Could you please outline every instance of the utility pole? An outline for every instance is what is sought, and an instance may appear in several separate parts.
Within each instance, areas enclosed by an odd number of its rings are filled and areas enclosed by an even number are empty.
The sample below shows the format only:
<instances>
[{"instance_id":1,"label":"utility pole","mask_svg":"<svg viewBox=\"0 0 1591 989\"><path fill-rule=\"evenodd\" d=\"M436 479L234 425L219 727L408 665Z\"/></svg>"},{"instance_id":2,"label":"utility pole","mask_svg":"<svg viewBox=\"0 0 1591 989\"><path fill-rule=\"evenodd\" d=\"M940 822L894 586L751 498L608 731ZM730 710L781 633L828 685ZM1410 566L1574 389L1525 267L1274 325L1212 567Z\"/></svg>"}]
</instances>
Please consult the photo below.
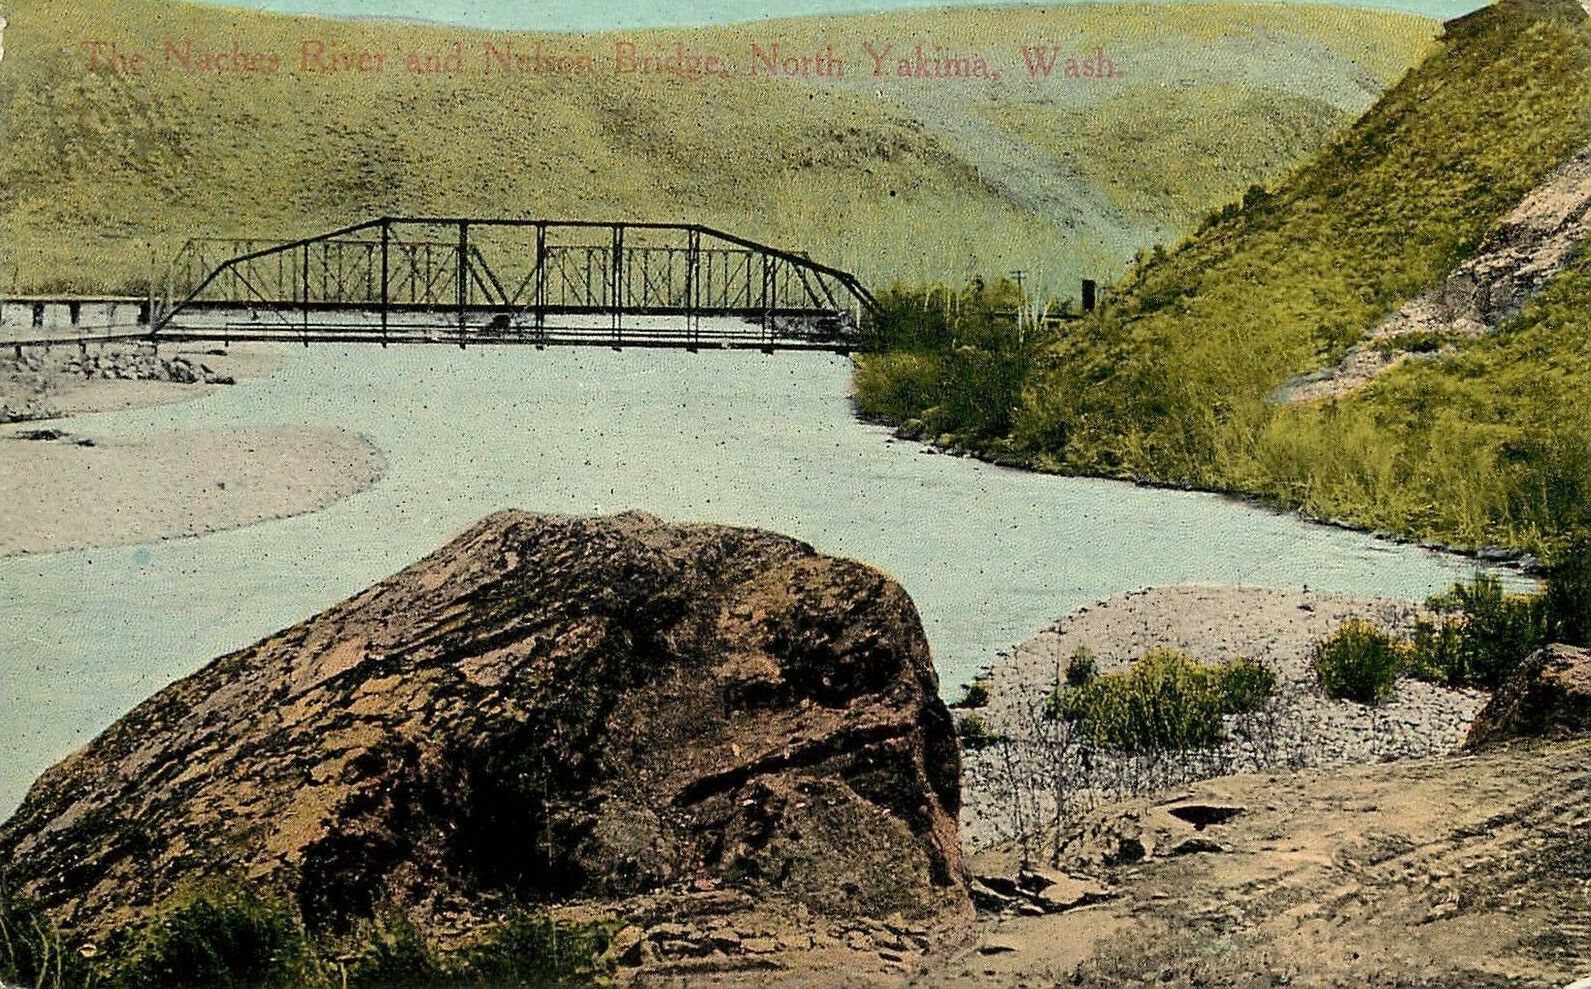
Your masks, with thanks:
<instances>
[{"instance_id":1,"label":"utility pole","mask_svg":"<svg viewBox=\"0 0 1591 989\"><path fill-rule=\"evenodd\" d=\"M1018 287L1020 300L1017 311L1017 321L1019 332L1024 326L1024 318L1027 308L1027 296L1025 290L1025 277L1027 273L1024 269L1017 269L1009 273Z\"/></svg>"}]
</instances>

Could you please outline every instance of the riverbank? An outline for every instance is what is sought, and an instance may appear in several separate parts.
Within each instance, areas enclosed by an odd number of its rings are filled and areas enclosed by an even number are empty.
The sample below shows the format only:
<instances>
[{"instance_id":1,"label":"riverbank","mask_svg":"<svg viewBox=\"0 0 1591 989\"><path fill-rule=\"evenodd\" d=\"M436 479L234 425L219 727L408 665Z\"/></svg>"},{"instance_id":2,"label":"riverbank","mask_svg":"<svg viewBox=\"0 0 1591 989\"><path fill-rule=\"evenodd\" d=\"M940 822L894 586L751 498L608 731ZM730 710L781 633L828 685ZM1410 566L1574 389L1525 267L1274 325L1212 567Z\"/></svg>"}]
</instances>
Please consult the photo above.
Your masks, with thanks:
<instances>
[{"instance_id":1,"label":"riverbank","mask_svg":"<svg viewBox=\"0 0 1591 989\"><path fill-rule=\"evenodd\" d=\"M270 376L286 357L281 347L243 346L222 350L129 345L32 349L0 362L0 419L11 423L0 427L0 557L142 543L192 536L313 512L367 488L385 474L382 453L363 436L339 429L298 427L220 431L186 430L125 437L88 428L57 429L41 423L67 417L191 401L239 381Z\"/></svg>"},{"instance_id":2,"label":"riverbank","mask_svg":"<svg viewBox=\"0 0 1591 989\"><path fill-rule=\"evenodd\" d=\"M1054 477L1067 477L1123 483L1152 490L1215 495L1250 507L1308 523L1364 534L1392 544L1474 559L1484 567L1513 569L1527 575L1540 575L1544 569L1542 559L1532 551L1495 545L1456 545L1435 539L1418 539L1409 535L1333 516L1315 514L1267 495L1232 487L1202 487L1190 484L1160 481L1137 475L1128 476L1068 470L1013 452L1006 443L986 448L975 443L965 446L949 434L933 437L925 435L917 423L900 424L888 418L868 413L852 395L852 408L860 422L892 430L894 440L922 445L922 453L972 459L998 467Z\"/></svg>"},{"instance_id":3,"label":"riverbank","mask_svg":"<svg viewBox=\"0 0 1591 989\"><path fill-rule=\"evenodd\" d=\"M967 753L962 822L964 840L974 849L1016 839L1018 831L1054 816L1054 780L1045 775L1057 760L1055 731L1047 729L1043 705L1062 676L1066 662L1081 647L1092 651L1100 673L1123 669L1154 648L1172 648L1209 664L1244 657L1260 662L1277 675L1276 694L1265 711L1229 725L1229 739L1216 751L1170 760L1112 762L1103 757L1066 783L1090 792L1079 800L1101 799L1163 785L1178 786L1195 779L1278 768L1326 767L1435 756L1456 750L1487 695L1478 691L1449 689L1414 680L1402 680L1393 699L1379 708L1328 699L1319 692L1309 659L1313 644L1349 618L1364 618L1396 632L1408 633L1420 608L1411 602L1314 592L1231 586L1175 586L1130 592L1081 608L998 657L983 679L989 702L974 712L990 736L1016 739L1011 748L995 746Z\"/></svg>"}]
</instances>

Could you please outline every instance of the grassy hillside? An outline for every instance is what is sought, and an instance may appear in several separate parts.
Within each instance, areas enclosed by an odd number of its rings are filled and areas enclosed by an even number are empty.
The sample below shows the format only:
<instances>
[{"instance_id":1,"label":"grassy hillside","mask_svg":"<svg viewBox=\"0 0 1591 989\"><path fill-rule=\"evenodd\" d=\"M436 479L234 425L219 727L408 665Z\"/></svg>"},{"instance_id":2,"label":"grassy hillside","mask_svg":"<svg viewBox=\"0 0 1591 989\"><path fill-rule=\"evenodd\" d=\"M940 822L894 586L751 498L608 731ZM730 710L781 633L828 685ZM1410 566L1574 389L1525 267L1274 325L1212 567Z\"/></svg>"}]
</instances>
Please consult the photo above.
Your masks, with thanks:
<instances>
[{"instance_id":1,"label":"grassy hillside","mask_svg":"<svg viewBox=\"0 0 1591 989\"><path fill-rule=\"evenodd\" d=\"M735 62L735 77L697 81L612 74L615 38L489 35L448 28L256 15L154 0L57 0L8 8L7 56L0 66L0 289L133 289L188 236L198 234L301 235L384 212L703 220L852 267L875 284L1025 268L1041 286L1070 288L1081 273L1112 277L1136 248L1185 228L1189 217L1282 170L1350 119L1411 62L1435 30L1424 18L1337 9L1232 5L925 12L628 35L642 51L668 51L676 43ZM984 53L1006 73L999 83L875 80L863 43ZM1123 79L1095 85L1028 79L1018 49L1048 43L1079 55L1100 46L1123 68ZM750 43L793 52L831 44L852 69L843 80L750 78ZM486 41L528 52L538 40L558 52L592 54L598 70L583 78L487 73ZM162 45L192 40L196 50L277 53L282 72L246 74L167 69ZM299 72L299 45L308 38L338 49L387 51L391 61L381 74ZM143 73L89 72L84 40L108 40L153 62ZM1196 169L1161 167L1215 137L1198 120L1232 105L1225 151ZM462 44L464 70L436 76L407 73L405 55L444 57Z\"/></svg>"},{"instance_id":2,"label":"grassy hillside","mask_svg":"<svg viewBox=\"0 0 1591 989\"><path fill-rule=\"evenodd\" d=\"M1591 283L1583 261L1497 336L1470 345L1454 359L1422 363L1387 374L1370 391L1325 407L1278 409L1266 398L1292 375L1335 362L1367 330L1468 256L1493 224L1562 161L1591 140L1591 24L1574 0L1506 0L1455 24L1433 52L1347 132L1271 192L1255 189L1243 201L1209 216L1195 234L1174 249L1146 255L1119 287L1105 313L1051 340L1021 342L1014 406L996 431L945 417L939 397L957 387L953 362L923 351L877 359L859 377L869 407L887 416L925 418L933 430L970 433L969 440L1054 470L1099 473L1251 493L1311 512L1453 543L1542 546L1567 529L1590 523L1591 463L1585 444L1591 368L1585 342ZM911 380L919 408L896 385Z\"/></svg>"}]
</instances>

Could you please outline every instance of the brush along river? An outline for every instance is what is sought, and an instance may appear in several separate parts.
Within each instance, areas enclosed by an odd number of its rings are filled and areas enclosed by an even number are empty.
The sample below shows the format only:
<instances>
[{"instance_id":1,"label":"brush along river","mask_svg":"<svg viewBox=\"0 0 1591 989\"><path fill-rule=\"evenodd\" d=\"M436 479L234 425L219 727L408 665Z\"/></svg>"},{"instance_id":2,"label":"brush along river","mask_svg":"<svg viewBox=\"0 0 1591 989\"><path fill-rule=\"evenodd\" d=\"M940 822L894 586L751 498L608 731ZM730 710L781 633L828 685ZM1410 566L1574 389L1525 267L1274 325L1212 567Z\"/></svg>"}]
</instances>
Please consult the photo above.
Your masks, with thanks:
<instances>
[{"instance_id":1,"label":"brush along river","mask_svg":"<svg viewBox=\"0 0 1591 989\"><path fill-rule=\"evenodd\" d=\"M847 401L850 361L829 355L685 354L677 352L445 347L319 348L296 351L275 374L180 404L83 417L51 425L90 435L148 437L168 431L336 426L366 435L387 457L387 474L372 487L317 513L204 536L151 544L0 559L0 816L11 812L34 777L158 689L220 655L308 617L429 553L462 527L500 507L583 514L641 509L672 518L759 526L804 538L822 550L874 562L900 579L918 603L948 695L1003 649L1078 607L1126 590L1154 585L1217 582L1419 599L1472 572L1471 562L1283 516L1213 496L1144 489L1120 483L1047 477L924 452L919 444L891 442L887 430L857 423Z\"/></svg>"}]
</instances>

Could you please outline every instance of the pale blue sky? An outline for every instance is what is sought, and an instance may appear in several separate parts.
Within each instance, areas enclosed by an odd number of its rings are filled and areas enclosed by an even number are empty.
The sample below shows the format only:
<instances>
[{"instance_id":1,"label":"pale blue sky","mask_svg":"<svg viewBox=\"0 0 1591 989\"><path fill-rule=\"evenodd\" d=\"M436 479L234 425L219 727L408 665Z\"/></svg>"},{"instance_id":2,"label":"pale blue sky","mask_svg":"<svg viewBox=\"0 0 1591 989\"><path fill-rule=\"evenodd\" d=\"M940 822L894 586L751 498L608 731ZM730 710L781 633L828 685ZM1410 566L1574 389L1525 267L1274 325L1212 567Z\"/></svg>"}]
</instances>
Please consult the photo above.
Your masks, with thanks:
<instances>
[{"instance_id":1,"label":"pale blue sky","mask_svg":"<svg viewBox=\"0 0 1591 989\"><path fill-rule=\"evenodd\" d=\"M343 17L387 17L444 22L482 28L570 31L582 31L737 22L773 17L862 12L938 6L987 5L988 0L728 0L634 0L630 2L603 2L599 0L200 0L215 5ZM1486 5L1484 0L1366 0L1344 5L1408 11L1446 19ZM1031 5L1056 4L1057 0L1017 0ZM1080 0L1059 0L1061 4Z\"/></svg>"}]
</instances>

